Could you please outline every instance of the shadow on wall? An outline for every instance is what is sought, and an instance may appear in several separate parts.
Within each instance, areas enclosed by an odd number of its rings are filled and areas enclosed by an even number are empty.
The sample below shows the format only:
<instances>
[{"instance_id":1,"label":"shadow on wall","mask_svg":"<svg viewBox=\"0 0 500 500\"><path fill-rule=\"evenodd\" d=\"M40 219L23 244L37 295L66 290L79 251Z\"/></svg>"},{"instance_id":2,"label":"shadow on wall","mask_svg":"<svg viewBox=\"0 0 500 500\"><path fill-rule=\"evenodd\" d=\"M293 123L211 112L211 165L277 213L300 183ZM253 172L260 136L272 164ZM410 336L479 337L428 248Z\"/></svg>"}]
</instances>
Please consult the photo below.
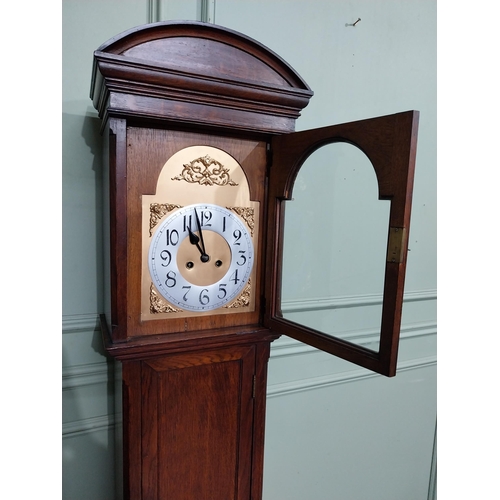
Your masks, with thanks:
<instances>
[{"instance_id":1,"label":"shadow on wall","mask_svg":"<svg viewBox=\"0 0 500 500\"><path fill-rule=\"evenodd\" d=\"M115 469L114 410L113 397L114 387L113 360L104 358L102 362L94 363L68 365L68 360L77 357L77 353L68 352L72 347L63 347L63 361L66 365L63 369L63 422L62 449L62 498L66 500L115 500ZM99 330L92 333L88 331L66 333L63 337L82 337L74 343L73 348L80 344L98 354L97 360L103 353L102 343Z\"/></svg>"}]
</instances>

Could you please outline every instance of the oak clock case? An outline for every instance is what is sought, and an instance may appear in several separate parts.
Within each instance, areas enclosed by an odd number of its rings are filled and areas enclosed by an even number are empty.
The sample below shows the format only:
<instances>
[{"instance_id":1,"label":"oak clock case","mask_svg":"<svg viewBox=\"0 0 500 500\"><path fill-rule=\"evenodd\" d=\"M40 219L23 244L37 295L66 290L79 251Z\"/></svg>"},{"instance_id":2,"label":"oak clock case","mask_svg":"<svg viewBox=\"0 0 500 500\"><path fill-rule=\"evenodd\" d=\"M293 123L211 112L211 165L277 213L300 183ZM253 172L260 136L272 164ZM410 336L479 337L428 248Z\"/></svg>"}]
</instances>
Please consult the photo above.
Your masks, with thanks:
<instances>
[{"instance_id":1,"label":"oak clock case","mask_svg":"<svg viewBox=\"0 0 500 500\"><path fill-rule=\"evenodd\" d=\"M261 499L262 493L267 366L271 343L283 334L386 376L395 376L402 308L419 112L412 111L295 133L295 122L313 94L306 82L281 58L260 43L232 30L206 23L164 22L134 28L109 40L95 51L91 96L103 122L105 214L105 313L101 315L101 330L107 352L121 362L122 378L119 397L123 405L123 462L125 499L229 498L236 500ZM375 170L379 197L390 202L389 220L383 230L387 245L378 350L371 350L289 318L282 311L285 205L292 199L298 172L311 154L323 146L340 142L354 146L365 154ZM296 264L304 269L323 255L323 249L309 245L308 258ZM314 203L308 209L318 218L325 216Z\"/></svg>"},{"instance_id":2,"label":"oak clock case","mask_svg":"<svg viewBox=\"0 0 500 500\"><path fill-rule=\"evenodd\" d=\"M93 99L109 135L110 257L108 288L110 303L105 316L110 349L119 348L118 343L149 337L152 343L178 341L236 334L235 328L250 326L277 336L285 334L389 377L395 375L403 301L418 123L418 112L412 111L295 133L295 121L312 96L312 90L287 63L256 41L225 28L203 23L157 23L130 30L108 41L95 52L93 80ZM283 317L281 299L284 228L284 200L291 200L298 172L311 153L323 146L341 141L363 151L372 165L377 179L379 198L390 202L389 222L384 230L387 244L378 349L372 350ZM195 204L207 215L201 205L210 205L234 212L243 226L232 234L250 235L251 242L237 260L235 242L203 225L211 223L197 212L183 213L182 228L173 227L176 211ZM220 257L208 255L202 236L222 252ZM314 261L316 248L311 246L309 257L301 266ZM153 241L158 254L148 254ZM215 220L228 220L219 211ZM165 246L158 246L160 231ZM325 211L317 209L316 217L322 217Z\"/></svg>"}]
</instances>

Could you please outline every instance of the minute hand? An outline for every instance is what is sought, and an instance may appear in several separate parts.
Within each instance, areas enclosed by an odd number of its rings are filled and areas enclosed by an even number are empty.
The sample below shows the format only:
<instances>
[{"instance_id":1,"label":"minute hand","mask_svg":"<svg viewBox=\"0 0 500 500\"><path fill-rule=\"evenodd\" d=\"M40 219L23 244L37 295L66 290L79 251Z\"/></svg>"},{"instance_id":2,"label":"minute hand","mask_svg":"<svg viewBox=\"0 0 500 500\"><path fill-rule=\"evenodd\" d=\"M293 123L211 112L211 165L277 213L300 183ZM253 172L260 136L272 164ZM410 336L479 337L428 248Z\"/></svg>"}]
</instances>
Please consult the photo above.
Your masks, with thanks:
<instances>
[{"instance_id":1,"label":"minute hand","mask_svg":"<svg viewBox=\"0 0 500 500\"><path fill-rule=\"evenodd\" d=\"M200 222L196 209L194 209L195 216L198 230L201 241L202 251L203 249L203 254L206 254L206 250L203 238L203 235Z\"/></svg>"}]
</instances>

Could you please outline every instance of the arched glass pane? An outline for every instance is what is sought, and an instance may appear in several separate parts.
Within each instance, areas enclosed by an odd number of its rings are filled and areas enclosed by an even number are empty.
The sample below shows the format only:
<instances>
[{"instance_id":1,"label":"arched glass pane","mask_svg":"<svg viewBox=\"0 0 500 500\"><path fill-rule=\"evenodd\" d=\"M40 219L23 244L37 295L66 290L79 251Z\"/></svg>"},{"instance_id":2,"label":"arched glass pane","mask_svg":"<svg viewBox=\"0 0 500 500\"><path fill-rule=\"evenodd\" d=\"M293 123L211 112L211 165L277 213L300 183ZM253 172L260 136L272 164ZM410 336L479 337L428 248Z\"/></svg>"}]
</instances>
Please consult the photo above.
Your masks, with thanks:
<instances>
[{"instance_id":1,"label":"arched glass pane","mask_svg":"<svg viewBox=\"0 0 500 500\"><path fill-rule=\"evenodd\" d=\"M390 202L378 200L378 185L374 169L366 155L356 147L346 143L327 144L312 154L301 167L293 188L293 200L286 202L285 215L281 302L283 318L378 352L380 331Z\"/></svg>"}]
</instances>

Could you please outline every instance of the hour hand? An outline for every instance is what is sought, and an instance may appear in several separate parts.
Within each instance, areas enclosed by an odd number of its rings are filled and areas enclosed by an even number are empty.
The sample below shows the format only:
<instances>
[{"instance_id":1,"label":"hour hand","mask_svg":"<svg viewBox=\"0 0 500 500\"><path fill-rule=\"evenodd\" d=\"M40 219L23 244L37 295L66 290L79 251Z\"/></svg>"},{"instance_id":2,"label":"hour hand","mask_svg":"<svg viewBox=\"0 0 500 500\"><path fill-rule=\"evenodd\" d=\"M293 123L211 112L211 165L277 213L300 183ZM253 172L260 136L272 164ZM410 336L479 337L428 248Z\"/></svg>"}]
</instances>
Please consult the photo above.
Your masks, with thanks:
<instances>
[{"instance_id":1,"label":"hour hand","mask_svg":"<svg viewBox=\"0 0 500 500\"><path fill-rule=\"evenodd\" d=\"M189 227L188 228L190 243L196 246L200 252L201 256L200 258L202 262L207 262L208 260L208 255L204 252L199 243L200 239L197 235L193 233Z\"/></svg>"}]
</instances>

